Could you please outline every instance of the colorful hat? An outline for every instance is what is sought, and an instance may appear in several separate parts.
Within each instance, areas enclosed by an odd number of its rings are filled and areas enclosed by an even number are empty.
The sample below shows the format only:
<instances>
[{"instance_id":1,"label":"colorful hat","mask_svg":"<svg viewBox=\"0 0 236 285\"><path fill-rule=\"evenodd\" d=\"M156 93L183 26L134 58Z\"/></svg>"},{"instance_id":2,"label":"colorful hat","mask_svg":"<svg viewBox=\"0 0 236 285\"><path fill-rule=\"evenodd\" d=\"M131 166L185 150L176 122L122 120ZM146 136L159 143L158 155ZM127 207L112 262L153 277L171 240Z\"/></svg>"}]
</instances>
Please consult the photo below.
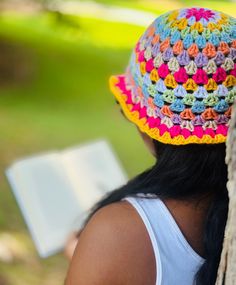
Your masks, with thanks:
<instances>
[{"instance_id":1,"label":"colorful hat","mask_svg":"<svg viewBox=\"0 0 236 285\"><path fill-rule=\"evenodd\" d=\"M151 137L161 142L171 144L180 145L192 143L203 143L212 144L225 142L227 135L232 106L236 96L236 19L220 12L202 8L187 8L169 12L157 18L147 29L141 37L132 53L129 64L124 74L110 77L110 87L128 119L137 125L140 129Z\"/></svg>"}]
</instances>

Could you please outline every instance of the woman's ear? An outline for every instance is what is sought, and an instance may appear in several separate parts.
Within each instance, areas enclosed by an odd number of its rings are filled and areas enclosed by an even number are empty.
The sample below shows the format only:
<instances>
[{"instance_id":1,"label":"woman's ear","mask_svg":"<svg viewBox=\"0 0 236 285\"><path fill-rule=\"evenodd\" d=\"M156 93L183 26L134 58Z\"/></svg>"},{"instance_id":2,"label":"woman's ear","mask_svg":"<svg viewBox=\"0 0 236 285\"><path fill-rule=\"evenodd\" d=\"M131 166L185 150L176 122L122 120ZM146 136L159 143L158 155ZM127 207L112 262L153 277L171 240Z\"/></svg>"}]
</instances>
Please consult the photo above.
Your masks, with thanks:
<instances>
[{"instance_id":1,"label":"woman's ear","mask_svg":"<svg viewBox=\"0 0 236 285\"><path fill-rule=\"evenodd\" d=\"M138 131L140 134L145 144L153 156L156 157L156 153L153 141L153 139L145 133L141 131L140 130L137 126Z\"/></svg>"}]
</instances>

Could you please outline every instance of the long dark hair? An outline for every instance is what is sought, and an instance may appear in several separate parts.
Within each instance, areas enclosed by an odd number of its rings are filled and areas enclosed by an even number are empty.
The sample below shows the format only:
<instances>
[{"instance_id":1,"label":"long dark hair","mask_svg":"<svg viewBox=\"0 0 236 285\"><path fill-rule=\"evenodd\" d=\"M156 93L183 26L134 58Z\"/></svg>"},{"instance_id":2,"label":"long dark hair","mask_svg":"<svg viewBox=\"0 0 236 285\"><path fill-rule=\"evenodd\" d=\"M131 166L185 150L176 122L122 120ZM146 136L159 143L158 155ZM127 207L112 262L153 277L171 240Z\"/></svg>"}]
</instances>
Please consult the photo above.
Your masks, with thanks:
<instances>
[{"instance_id":1,"label":"long dark hair","mask_svg":"<svg viewBox=\"0 0 236 285\"><path fill-rule=\"evenodd\" d=\"M106 205L119 201L126 196L135 195L140 193L157 195L160 199L167 198L192 202L197 202L208 197L213 197L205 220L203 241L205 253L204 252L205 261L199 270L196 275L196 285L211 285L215 284L216 277L221 253L225 227L228 210L228 194L226 186L227 180L227 167L225 163L225 143L215 144L201 144L175 145L163 144L153 139L157 159L155 164L150 168L133 178L125 185L109 194L94 207L86 223L96 211Z\"/></svg>"}]
</instances>

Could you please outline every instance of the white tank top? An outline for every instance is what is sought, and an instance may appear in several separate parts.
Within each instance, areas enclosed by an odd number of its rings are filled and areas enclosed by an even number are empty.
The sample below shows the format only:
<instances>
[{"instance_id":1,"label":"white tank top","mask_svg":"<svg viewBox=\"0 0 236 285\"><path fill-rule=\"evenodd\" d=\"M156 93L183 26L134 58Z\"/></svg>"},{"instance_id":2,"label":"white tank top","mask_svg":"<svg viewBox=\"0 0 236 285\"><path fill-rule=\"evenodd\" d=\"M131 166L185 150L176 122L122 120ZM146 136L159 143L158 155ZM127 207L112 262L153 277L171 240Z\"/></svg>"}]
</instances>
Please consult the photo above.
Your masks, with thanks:
<instances>
[{"instance_id":1,"label":"white tank top","mask_svg":"<svg viewBox=\"0 0 236 285\"><path fill-rule=\"evenodd\" d=\"M158 198L130 197L127 196L123 199L129 202L137 211L145 225L151 241L154 252L156 264L156 278L155 285L191 285L195 284L194 279L195 274L198 270L205 260L194 251L185 238L169 210L162 201Z\"/></svg>"}]
</instances>

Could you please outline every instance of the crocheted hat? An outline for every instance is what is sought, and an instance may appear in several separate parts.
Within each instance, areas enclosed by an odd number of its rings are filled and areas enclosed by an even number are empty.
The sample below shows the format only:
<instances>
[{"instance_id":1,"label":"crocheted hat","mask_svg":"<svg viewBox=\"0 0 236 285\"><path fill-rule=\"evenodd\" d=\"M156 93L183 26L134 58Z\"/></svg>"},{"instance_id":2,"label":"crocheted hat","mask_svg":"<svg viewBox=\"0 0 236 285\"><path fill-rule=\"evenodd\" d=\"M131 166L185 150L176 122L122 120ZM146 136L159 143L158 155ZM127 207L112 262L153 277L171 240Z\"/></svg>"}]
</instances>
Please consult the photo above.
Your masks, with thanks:
<instances>
[{"instance_id":1,"label":"crocheted hat","mask_svg":"<svg viewBox=\"0 0 236 285\"><path fill-rule=\"evenodd\" d=\"M220 12L202 8L186 8L169 12L159 17L149 26L136 45L132 53L129 64L124 74L110 77L110 87L128 119L137 125L140 129L151 137L164 143L179 145L193 143L204 143L211 144L225 142L228 130L229 121L231 117L232 104L236 96L236 19Z\"/></svg>"}]
</instances>

